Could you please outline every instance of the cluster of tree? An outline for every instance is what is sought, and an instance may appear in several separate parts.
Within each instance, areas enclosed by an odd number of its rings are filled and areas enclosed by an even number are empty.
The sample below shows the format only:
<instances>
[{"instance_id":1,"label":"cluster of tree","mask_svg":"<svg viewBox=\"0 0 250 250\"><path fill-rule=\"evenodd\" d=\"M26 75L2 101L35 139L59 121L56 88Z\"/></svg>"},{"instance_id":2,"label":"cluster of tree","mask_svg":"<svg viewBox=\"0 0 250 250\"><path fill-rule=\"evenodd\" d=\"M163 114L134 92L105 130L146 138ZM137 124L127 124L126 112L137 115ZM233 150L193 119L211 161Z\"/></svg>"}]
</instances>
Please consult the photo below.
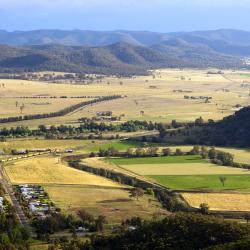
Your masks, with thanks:
<instances>
[{"instance_id":1,"label":"cluster of tree","mask_svg":"<svg viewBox=\"0 0 250 250\"><path fill-rule=\"evenodd\" d=\"M0 134L2 141L4 138L2 137L11 137L40 136L44 136L48 138L54 137L56 138L61 135L69 136L72 135L77 136L73 139L93 139L93 137L80 137L85 133L93 133L101 135L102 132L134 132L142 130L146 130L148 131L155 130L159 130L164 128L169 127L169 125L165 125L161 123L156 123L144 121L128 121L120 124L116 124L99 122L94 121L94 117L93 119L85 118L80 119L81 123L78 127L69 125L69 126L65 125L55 126L46 127L45 125L40 125L37 129L31 130L30 128L22 126L18 126L14 128L13 127L9 129L5 128L0 129ZM112 138L115 139L115 137Z\"/></svg>"},{"instance_id":2,"label":"cluster of tree","mask_svg":"<svg viewBox=\"0 0 250 250\"><path fill-rule=\"evenodd\" d=\"M72 249L90 250L99 249L105 250L120 249L136 249L140 250L149 249L162 249L166 250L179 249L195 250L204 249L247 249L247 243L249 243L250 227L247 225L224 221L223 219L204 215L186 214L181 213L174 216L170 216L160 220L148 222L142 222L136 221L136 230L122 232L114 236L99 236L93 237L91 241L84 242L81 247ZM233 248L233 246L245 246L245 248ZM230 246L230 248L226 248L226 246Z\"/></svg>"},{"instance_id":3,"label":"cluster of tree","mask_svg":"<svg viewBox=\"0 0 250 250\"><path fill-rule=\"evenodd\" d=\"M3 202L3 209L0 209L0 250L4 250L8 249L12 250L17 249L23 250L21 249L28 249L28 245L27 243L30 237L30 233L28 229L21 226L17 217L14 209L6 199L4 199ZM3 198L4 194L4 190L2 186L0 184L0 194Z\"/></svg>"},{"instance_id":4,"label":"cluster of tree","mask_svg":"<svg viewBox=\"0 0 250 250\"><path fill-rule=\"evenodd\" d=\"M194 144L214 146L223 146L246 147L250 147L250 132L249 128L250 124L250 107L246 107L238 111L234 114L225 118L222 120L214 123L211 119L208 123L204 123L200 126L187 127L175 133L171 133L167 131L160 139L162 142L166 141L170 143Z\"/></svg>"},{"instance_id":5,"label":"cluster of tree","mask_svg":"<svg viewBox=\"0 0 250 250\"><path fill-rule=\"evenodd\" d=\"M43 219L35 217L32 222L32 226L34 227L37 234L38 239L44 239L49 240L50 235L65 230L69 230L74 237L76 234L78 229L81 228L89 232L103 232L104 226L107 222L105 216L101 215L95 218L93 215L84 210L79 210L77 216L70 215L66 215L61 213L55 212L51 213L50 215Z\"/></svg>"},{"instance_id":6,"label":"cluster of tree","mask_svg":"<svg viewBox=\"0 0 250 250\"><path fill-rule=\"evenodd\" d=\"M115 99L122 98L122 96L118 95L115 95L111 96L107 96L92 100L79 103L55 112L42 114L29 115L14 117L2 118L0 119L0 123L17 122L17 121L30 120L47 118L63 116L76 110L82 107L105 101L113 100Z\"/></svg>"},{"instance_id":7,"label":"cluster of tree","mask_svg":"<svg viewBox=\"0 0 250 250\"><path fill-rule=\"evenodd\" d=\"M86 99L90 98L88 99L94 98L94 99L98 98L102 98L104 96L64 96L66 95L62 96L58 96L42 95L38 95L34 96L24 96L14 97L17 99L65 99L69 98L74 99L74 98L79 99L77 98Z\"/></svg>"},{"instance_id":8,"label":"cluster of tree","mask_svg":"<svg viewBox=\"0 0 250 250\"><path fill-rule=\"evenodd\" d=\"M135 197L136 199L143 195L142 190L146 193L149 189L153 191L154 196L162 203L164 207L170 211L187 211L191 210L190 206L178 195L167 189L163 187L158 186L125 174L102 168L94 168L81 163L80 164L80 160L71 159L69 162L70 166L75 168L81 170L97 175L110 179L116 182L134 187L130 192L131 197Z\"/></svg>"},{"instance_id":9,"label":"cluster of tree","mask_svg":"<svg viewBox=\"0 0 250 250\"><path fill-rule=\"evenodd\" d=\"M33 73L27 73L23 74L0 74L0 79L15 79L22 80L41 81L52 81L58 83L56 82L66 81L83 82L86 80L90 81L99 80L104 78L104 76L100 75L94 75L96 76L91 75L81 74L82 73L76 74L69 73L61 74L49 73L45 74Z\"/></svg>"},{"instance_id":10,"label":"cluster of tree","mask_svg":"<svg viewBox=\"0 0 250 250\"><path fill-rule=\"evenodd\" d=\"M94 121L94 119L84 118L83 118L79 120L83 124L80 124L80 128L83 132L85 130L93 132L96 131L102 131L100 132L107 131L118 131L135 132L141 130L159 130L162 126L166 127L163 124L144 121L139 121L137 120L133 121L129 121L119 124L115 124L99 123Z\"/></svg>"}]
</instances>

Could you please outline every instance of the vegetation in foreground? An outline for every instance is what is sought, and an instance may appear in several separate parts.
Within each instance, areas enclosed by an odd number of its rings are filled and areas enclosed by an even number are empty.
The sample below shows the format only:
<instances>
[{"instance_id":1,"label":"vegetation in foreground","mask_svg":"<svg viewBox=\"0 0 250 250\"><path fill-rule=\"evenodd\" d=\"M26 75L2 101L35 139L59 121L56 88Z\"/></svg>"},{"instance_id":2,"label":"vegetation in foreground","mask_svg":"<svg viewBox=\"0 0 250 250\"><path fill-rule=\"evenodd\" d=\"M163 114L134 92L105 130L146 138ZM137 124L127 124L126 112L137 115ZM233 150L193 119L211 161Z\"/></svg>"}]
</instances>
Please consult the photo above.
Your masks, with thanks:
<instances>
[{"instance_id":1,"label":"vegetation in foreground","mask_svg":"<svg viewBox=\"0 0 250 250\"><path fill-rule=\"evenodd\" d=\"M213 249L219 249L223 246L226 250L226 244L237 244L243 246L249 241L250 231L249 225L227 222L221 219L209 216L186 214L176 214L178 215L168 217L162 220L147 222L143 222L140 220L129 221L133 223L133 230L126 230L114 236L101 236L92 238L91 242L81 243L80 241L68 242L63 245L65 250L73 249L90 250L112 250L119 249L123 250L128 249L134 249L143 250L148 249L171 250L175 249L176 250L182 249L191 250L206 249L210 247ZM246 248L236 248L246 250L248 249ZM123 223L124 227L126 227L126 223Z\"/></svg>"}]
</instances>

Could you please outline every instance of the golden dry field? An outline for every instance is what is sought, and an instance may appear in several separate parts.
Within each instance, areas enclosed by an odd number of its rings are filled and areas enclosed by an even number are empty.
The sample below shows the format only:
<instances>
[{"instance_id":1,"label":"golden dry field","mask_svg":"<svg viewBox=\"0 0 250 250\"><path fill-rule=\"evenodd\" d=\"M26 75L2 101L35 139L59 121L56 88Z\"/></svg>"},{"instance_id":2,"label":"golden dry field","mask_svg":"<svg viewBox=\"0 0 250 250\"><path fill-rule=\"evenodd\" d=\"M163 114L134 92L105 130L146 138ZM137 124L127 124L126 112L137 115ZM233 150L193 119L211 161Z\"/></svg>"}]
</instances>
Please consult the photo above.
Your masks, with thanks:
<instances>
[{"instance_id":1,"label":"golden dry field","mask_svg":"<svg viewBox=\"0 0 250 250\"><path fill-rule=\"evenodd\" d=\"M250 211L250 194L224 193L182 193L182 195L187 202L192 206L197 208L199 207L201 203L207 203L209 206L211 210L228 211Z\"/></svg>"},{"instance_id":2,"label":"golden dry field","mask_svg":"<svg viewBox=\"0 0 250 250\"><path fill-rule=\"evenodd\" d=\"M44 188L49 194L51 198L64 212L68 212L75 213L80 209L84 209L88 211L92 214L96 216L101 214L107 217L108 223L115 223L119 222L124 219L133 217L134 216L139 216L146 219L152 218L153 214L158 212L159 213L166 214L167 212L161 208L161 204L152 197L147 195L145 195L139 199L139 201L130 198L128 190L123 189L119 188L87 187L83 187L75 185L70 186L54 185L48 185ZM151 202L149 203L148 199L151 199Z\"/></svg>"},{"instance_id":3,"label":"golden dry field","mask_svg":"<svg viewBox=\"0 0 250 250\"><path fill-rule=\"evenodd\" d=\"M149 175L147 176L154 175L242 175L247 174L248 176L250 172L249 170L239 169L238 168L218 166L213 164L207 163L175 163L171 164L167 163L169 164L146 164L126 165L122 165L123 168L129 171L134 172L137 174L142 175Z\"/></svg>"},{"instance_id":4,"label":"golden dry field","mask_svg":"<svg viewBox=\"0 0 250 250\"><path fill-rule=\"evenodd\" d=\"M162 69L153 72L153 76L141 76L130 78L118 78L112 77L104 78L101 83L94 82L88 85L56 84L50 83L15 80L0 80L6 85L0 89L0 117L8 115L20 114L20 110L16 106L16 101L25 102L25 107L23 111L26 114L53 111L58 108L65 107L73 103L82 101L82 99L53 99L49 98L43 99L15 99L21 96L73 96L93 96L118 94L126 96L126 98L98 104L88 107L83 108L71 114L61 117L5 124L1 124L1 126L26 125L35 127L41 124L70 124L74 123L81 117L90 117L95 116L96 112L109 110L113 111L114 115L126 115L123 119L128 120L133 119L163 121L168 122L174 119L181 121L191 121L201 116L205 119L213 119L217 120L232 113L236 110L235 105L240 105L244 106L249 105L250 101L249 93L250 87L246 86L242 87L242 83L247 82L246 72L242 72L224 71L225 75L215 74L207 74L207 70L189 70ZM184 95L195 97L212 97L209 103L205 103L204 99L184 99ZM144 115L141 115L141 111L144 111Z\"/></svg>"},{"instance_id":5,"label":"golden dry field","mask_svg":"<svg viewBox=\"0 0 250 250\"><path fill-rule=\"evenodd\" d=\"M72 184L101 186L112 187L117 187L121 186L116 183L105 178L100 177L95 175L71 168L64 164L59 161L58 157L47 157L43 156L45 157L40 157L27 159L8 164L5 165L5 169L8 176L13 184L27 184L31 183L42 184Z\"/></svg>"},{"instance_id":6,"label":"golden dry field","mask_svg":"<svg viewBox=\"0 0 250 250\"><path fill-rule=\"evenodd\" d=\"M88 146L93 146L99 143L97 142L99 141L73 140L66 140L68 141L62 140L57 140L37 139L10 139L4 142L0 142L0 149L48 149L46 148L55 149L59 149L61 150L70 148L75 149L81 150L87 147Z\"/></svg>"}]
</instances>

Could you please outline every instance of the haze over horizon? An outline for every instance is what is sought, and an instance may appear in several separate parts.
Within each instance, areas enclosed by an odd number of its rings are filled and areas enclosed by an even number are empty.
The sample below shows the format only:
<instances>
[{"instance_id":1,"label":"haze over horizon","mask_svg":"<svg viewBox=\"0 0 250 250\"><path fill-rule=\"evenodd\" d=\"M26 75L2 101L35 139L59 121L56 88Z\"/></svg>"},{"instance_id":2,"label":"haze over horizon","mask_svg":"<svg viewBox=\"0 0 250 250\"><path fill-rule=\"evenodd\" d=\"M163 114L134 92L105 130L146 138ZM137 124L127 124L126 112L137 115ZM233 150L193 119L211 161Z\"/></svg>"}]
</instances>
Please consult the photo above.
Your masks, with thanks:
<instances>
[{"instance_id":1,"label":"haze over horizon","mask_svg":"<svg viewBox=\"0 0 250 250\"><path fill-rule=\"evenodd\" d=\"M191 0L187 2L183 0L178 0L173 2L168 0L137 0L139 1L125 0L116 1L114 0L74 0L70 1L62 0L39 0L35 1L29 0L9 0L8 2L0 0L0 29L9 31L20 30L54 29L67 30L75 30L73 29L106 31L111 30L144 30L158 32L168 32L221 29L237 29L250 31L250 24L248 16L250 9L250 0L242 0L238 1L226 0L221 0L217 1L213 0Z\"/></svg>"}]
</instances>

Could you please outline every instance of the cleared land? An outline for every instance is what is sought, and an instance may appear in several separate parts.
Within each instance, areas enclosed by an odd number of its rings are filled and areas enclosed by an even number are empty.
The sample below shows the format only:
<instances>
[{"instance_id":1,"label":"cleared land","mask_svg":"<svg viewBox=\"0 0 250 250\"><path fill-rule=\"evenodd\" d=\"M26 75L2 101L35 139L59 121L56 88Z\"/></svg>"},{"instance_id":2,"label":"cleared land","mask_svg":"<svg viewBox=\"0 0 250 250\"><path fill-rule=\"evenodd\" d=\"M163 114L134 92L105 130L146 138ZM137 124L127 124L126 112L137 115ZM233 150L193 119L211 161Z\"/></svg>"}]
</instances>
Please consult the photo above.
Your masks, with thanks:
<instances>
[{"instance_id":1,"label":"cleared land","mask_svg":"<svg viewBox=\"0 0 250 250\"><path fill-rule=\"evenodd\" d=\"M170 188L178 190L191 190L189 189L198 190L232 190L242 192L242 191L246 192L250 192L250 175L226 175L227 180L225 182L225 186L223 186L219 179L220 175L198 175L198 176L193 173L193 175L157 175L153 175L147 176L158 183Z\"/></svg>"},{"instance_id":2,"label":"cleared land","mask_svg":"<svg viewBox=\"0 0 250 250\"><path fill-rule=\"evenodd\" d=\"M130 218L134 216L139 216L146 219L151 218L154 213L166 214L167 213L162 207L160 203L153 197L146 195L139 199L139 201L130 198L128 188L105 178L71 168L59 162L57 157L39 157L16 162L14 163L5 165L5 171L13 184L24 184L35 183L44 186L49 195L56 205L61 208L63 212L76 214L78 210L85 209L95 216L97 216L101 214L106 216L109 224L117 223L126 218ZM152 201L149 203L148 199Z\"/></svg>"},{"instance_id":3,"label":"cleared land","mask_svg":"<svg viewBox=\"0 0 250 250\"><path fill-rule=\"evenodd\" d=\"M248 170L230 167L227 167L211 164L200 158L200 156L170 156L168 157L156 157L134 158L118 158L108 159L111 163L116 164L121 168L127 171L138 175L147 177L152 181L156 182L169 188L181 190L189 189L230 190L239 190L250 191L250 171ZM227 178L224 187L219 179L220 176L224 176Z\"/></svg>"},{"instance_id":4,"label":"cleared land","mask_svg":"<svg viewBox=\"0 0 250 250\"><path fill-rule=\"evenodd\" d=\"M15 162L5 166L5 169L10 179L13 184L30 184L28 183L46 184L50 183L53 184L75 184L104 186L119 187L118 184L107 179L78 170L69 167L59 162L57 157L39 157Z\"/></svg>"},{"instance_id":5,"label":"cleared land","mask_svg":"<svg viewBox=\"0 0 250 250\"><path fill-rule=\"evenodd\" d=\"M211 210L228 211L250 211L250 194L240 194L212 193L204 193L200 194L194 193L183 193L182 195L189 204L194 207L198 207L202 203L207 203L209 206Z\"/></svg>"},{"instance_id":6,"label":"cleared land","mask_svg":"<svg viewBox=\"0 0 250 250\"><path fill-rule=\"evenodd\" d=\"M194 163L184 164L180 163L178 164L174 163L172 164L157 164L151 165L153 164L129 165L122 165L122 167L130 171L136 172L137 174L144 175L199 175L227 175L238 174L236 175L245 174L250 174L250 171L248 170L234 168L219 166L213 164L203 163Z\"/></svg>"},{"instance_id":7,"label":"cleared land","mask_svg":"<svg viewBox=\"0 0 250 250\"><path fill-rule=\"evenodd\" d=\"M169 156L157 157L153 157L133 158L112 158L106 159L112 163L120 165L127 165L146 164L160 164L167 163L165 164L178 163L200 163L205 162L201 157L197 155L193 156L192 155L190 156Z\"/></svg>"},{"instance_id":8,"label":"cleared land","mask_svg":"<svg viewBox=\"0 0 250 250\"><path fill-rule=\"evenodd\" d=\"M138 119L143 120L150 120L168 122L174 119L181 121L189 121L201 116L205 119L213 119L218 120L234 112L237 104L244 106L249 105L250 101L249 93L250 86L242 87L241 84L248 79L246 76L250 72L238 71L240 72L226 71L224 75L216 74L207 74L207 70L189 70L162 69L153 72L154 77L150 76L141 76L129 78L123 78L107 77L103 79L101 83L97 82L87 85L60 84L15 80L0 80L6 85L1 90L0 96L1 100L0 109L0 117L9 114L16 114L20 111L15 105L15 101L25 102L25 107L23 112L27 114L57 109L58 105L62 107L66 106L71 102L77 102L81 99L71 99L67 98L58 100L46 99L19 99L16 97L25 96L41 96L45 97L58 96L93 96L119 94L128 96L127 98L103 103L80 109L72 114L62 117L22 122L6 124L9 127L17 125L26 125L35 127L42 123L47 125L70 124L74 124L81 117L85 116L90 117L95 116L96 112L108 110L113 111L113 114L117 116L124 114L124 120ZM198 97L212 97L210 104L205 102L205 100ZM191 97L196 97L196 99L184 99L185 95ZM144 111L144 115L141 115L141 111ZM5 124L0 124L3 128Z\"/></svg>"},{"instance_id":9,"label":"cleared land","mask_svg":"<svg viewBox=\"0 0 250 250\"><path fill-rule=\"evenodd\" d=\"M107 217L108 223L114 223L119 222L123 219L130 218L134 216L139 216L146 219L151 217L155 212L166 214L166 212L162 209L160 204L152 197L146 195L139 199L139 201L129 198L129 192L123 189L105 188L70 186L45 186L45 189L49 194L52 199L64 212L68 212L75 213L80 209L84 209L88 211L92 214L96 216L101 214ZM148 201L149 197L152 201L150 204Z\"/></svg>"}]
</instances>

